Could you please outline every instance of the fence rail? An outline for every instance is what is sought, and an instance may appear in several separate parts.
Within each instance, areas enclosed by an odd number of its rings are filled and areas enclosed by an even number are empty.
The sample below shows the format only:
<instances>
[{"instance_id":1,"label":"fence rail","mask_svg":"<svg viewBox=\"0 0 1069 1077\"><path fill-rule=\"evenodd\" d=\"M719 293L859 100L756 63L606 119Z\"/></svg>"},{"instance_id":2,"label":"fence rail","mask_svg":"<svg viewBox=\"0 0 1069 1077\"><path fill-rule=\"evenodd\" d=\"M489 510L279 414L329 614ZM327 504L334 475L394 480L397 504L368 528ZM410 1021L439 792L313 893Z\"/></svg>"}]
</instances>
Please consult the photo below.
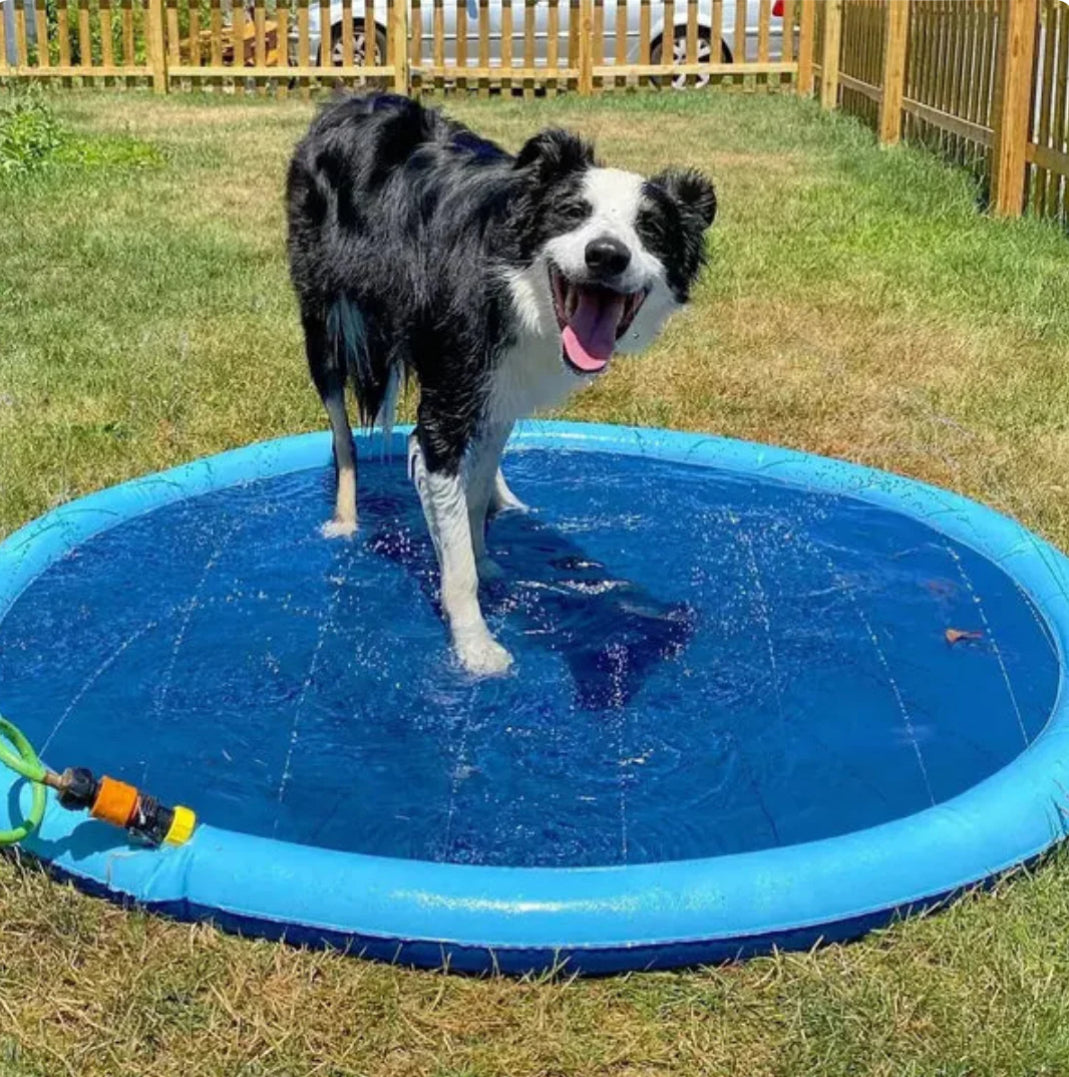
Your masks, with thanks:
<instances>
[{"instance_id":1,"label":"fence rail","mask_svg":"<svg viewBox=\"0 0 1069 1077\"><path fill-rule=\"evenodd\" d=\"M577 90L582 93L670 84L680 88L719 83L758 89L792 86L797 74L795 23L801 0L639 0L250 0L246 5L225 0L0 0L14 6L13 43L5 42L4 22L0 19L0 79L25 78L94 84L151 85L159 92L189 87L281 94L343 84L386 84L404 93L425 90L543 92Z\"/></svg>"}]
</instances>

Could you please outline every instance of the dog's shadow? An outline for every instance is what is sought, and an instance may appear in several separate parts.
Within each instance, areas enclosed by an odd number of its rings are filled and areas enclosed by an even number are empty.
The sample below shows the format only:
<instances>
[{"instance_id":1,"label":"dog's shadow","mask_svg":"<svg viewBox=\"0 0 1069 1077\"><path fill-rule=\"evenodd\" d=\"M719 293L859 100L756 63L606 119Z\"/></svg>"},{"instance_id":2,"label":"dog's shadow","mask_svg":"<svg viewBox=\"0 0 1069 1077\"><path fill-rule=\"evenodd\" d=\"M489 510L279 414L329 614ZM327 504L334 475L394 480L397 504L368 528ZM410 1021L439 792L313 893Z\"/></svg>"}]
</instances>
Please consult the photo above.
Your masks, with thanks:
<instances>
[{"instance_id":1,"label":"dog's shadow","mask_svg":"<svg viewBox=\"0 0 1069 1077\"><path fill-rule=\"evenodd\" d=\"M492 521L487 547L504 570L502 579L481 585L480 598L488 620L506 623L514 631L563 657L571 674L577 706L590 710L622 708L632 700L656 668L679 655L694 635L698 614L688 602L665 602L637 583L613 574L604 564L592 558L562 532L530 512L507 512ZM417 578L425 597L440 613L437 572L429 536L403 526L388 498L364 515L372 527L367 548L400 565Z\"/></svg>"}]
</instances>

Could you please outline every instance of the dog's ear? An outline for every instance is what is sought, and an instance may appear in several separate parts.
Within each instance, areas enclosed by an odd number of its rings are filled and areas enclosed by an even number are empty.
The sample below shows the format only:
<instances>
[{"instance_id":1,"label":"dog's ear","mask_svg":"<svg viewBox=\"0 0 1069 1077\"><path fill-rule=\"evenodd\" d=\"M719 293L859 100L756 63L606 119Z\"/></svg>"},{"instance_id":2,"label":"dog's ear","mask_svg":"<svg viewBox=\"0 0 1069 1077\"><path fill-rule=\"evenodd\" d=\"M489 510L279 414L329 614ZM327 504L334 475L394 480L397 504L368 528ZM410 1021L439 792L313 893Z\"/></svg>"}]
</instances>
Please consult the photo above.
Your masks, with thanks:
<instances>
[{"instance_id":1,"label":"dog's ear","mask_svg":"<svg viewBox=\"0 0 1069 1077\"><path fill-rule=\"evenodd\" d=\"M592 166L594 162L594 153L592 145L573 133L560 129L547 129L528 140L518 154L515 165L517 169L533 168L541 179L547 180L562 176Z\"/></svg>"},{"instance_id":2,"label":"dog's ear","mask_svg":"<svg viewBox=\"0 0 1069 1077\"><path fill-rule=\"evenodd\" d=\"M696 215L706 229L714 222L717 210L717 200L713 185L702 173L694 169L672 169L661 173L651 179L651 183L661 188L680 208L684 213Z\"/></svg>"}]
</instances>

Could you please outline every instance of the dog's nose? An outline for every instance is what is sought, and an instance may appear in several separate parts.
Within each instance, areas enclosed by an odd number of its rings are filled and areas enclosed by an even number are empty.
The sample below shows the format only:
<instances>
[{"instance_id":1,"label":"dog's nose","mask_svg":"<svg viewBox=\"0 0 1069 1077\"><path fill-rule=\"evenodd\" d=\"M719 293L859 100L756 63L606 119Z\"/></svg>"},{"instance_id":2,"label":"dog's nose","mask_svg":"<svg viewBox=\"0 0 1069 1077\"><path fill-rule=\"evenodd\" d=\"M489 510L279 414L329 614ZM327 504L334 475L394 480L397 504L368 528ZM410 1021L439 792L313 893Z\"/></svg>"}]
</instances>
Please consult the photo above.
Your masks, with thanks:
<instances>
[{"instance_id":1,"label":"dog's nose","mask_svg":"<svg viewBox=\"0 0 1069 1077\"><path fill-rule=\"evenodd\" d=\"M585 251L585 259L588 269L597 277L606 279L617 276L626 270L631 260L631 253L627 246L611 236L602 236L589 242Z\"/></svg>"}]
</instances>

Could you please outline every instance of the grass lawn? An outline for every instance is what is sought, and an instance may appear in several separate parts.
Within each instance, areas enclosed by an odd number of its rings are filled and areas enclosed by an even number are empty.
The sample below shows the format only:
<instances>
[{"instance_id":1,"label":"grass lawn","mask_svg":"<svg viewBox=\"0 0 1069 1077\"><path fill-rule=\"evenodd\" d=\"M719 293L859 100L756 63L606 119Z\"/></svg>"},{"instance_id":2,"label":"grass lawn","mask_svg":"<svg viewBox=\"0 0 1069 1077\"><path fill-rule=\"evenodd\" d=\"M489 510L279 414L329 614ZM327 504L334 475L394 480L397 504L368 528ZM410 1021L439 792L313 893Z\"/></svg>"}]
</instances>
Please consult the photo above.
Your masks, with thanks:
<instances>
[{"instance_id":1,"label":"grass lawn","mask_svg":"<svg viewBox=\"0 0 1069 1077\"><path fill-rule=\"evenodd\" d=\"M1069 859L1059 855L1034 873L852 945L754 961L744 966L593 981L460 979L244 940L119 909L56 884L15 858L0 860L0 1075L427 1075L433 1077L696 1074L781 1075L1057 1075L1069 1073ZM456 102L453 112L513 147L544 123L569 124L596 138L607 162L649 172L669 162L702 166L717 180L721 204L709 271L692 304L643 361L622 362L568 409L571 417L704 430L785 444L904 472L985 500L1069 549L1069 241L1046 224L997 222L977 214L970 178L914 151L878 152L868 131L785 96L665 94L600 101ZM323 427L319 403L308 381L283 256L282 180L288 152L311 115L306 104L113 94L58 98L61 118L92 150L24 179L0 179L0 537L64 499L137 475L257 439Z\"/></svg>"}]
</instances>

